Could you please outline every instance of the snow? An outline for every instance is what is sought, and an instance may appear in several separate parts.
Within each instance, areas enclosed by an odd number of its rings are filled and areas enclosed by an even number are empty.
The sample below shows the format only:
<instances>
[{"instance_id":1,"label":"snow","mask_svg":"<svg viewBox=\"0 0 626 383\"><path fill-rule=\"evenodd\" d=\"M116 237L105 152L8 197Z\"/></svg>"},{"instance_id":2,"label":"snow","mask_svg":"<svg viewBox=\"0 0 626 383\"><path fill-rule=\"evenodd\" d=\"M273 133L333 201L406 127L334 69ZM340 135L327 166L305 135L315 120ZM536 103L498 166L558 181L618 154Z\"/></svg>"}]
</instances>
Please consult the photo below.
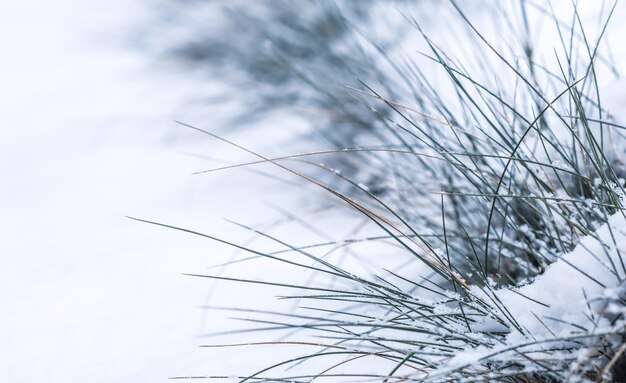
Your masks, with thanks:
<instances>
[{"instance_id":1,"label":"snow","mask_svg":"<svg viewBox=\"0 0 626 383\"><path fill-rule=\"evenodd\" d=\"M237 160L241 155L172 122L176 119L207 126L221 122L219 113L181 107L204 91L219 95L219 88L186 74L170 71L129 46L128 38L146 17L152 2L8 0L0 2L0 79L0 170L2 177L0 192L0 258L3 264L0 273L0 381L6 382L159 382L173 376L210 373L218 367L232 370L239 363L224 353L211 353L197 347L203 342L197 337L221 324L215 315L206 316L199 306L205 303L210 285L205 281L180 275L184 272L201 272L208 265L221 262L233 253L228 247L126 219L125 215L177 224L239 240L241 236L220 219L225 216L246 222L272 216L263 196L249 193L248 182L264 183L263 177L190 176L191 172L216 165L194 154ZM210 303L225 306L237 293L236 289L219 290ZM265 137L230 135L242 142L264 142ZM287 207L289 199L276 192L276 197Z\"/></svg>"},{"instance_id":2,"label":"snow","mask_svg":"<svg viewBox=\"0 0 626 383\"><path fill-rule=\"evenodd\" d=\"M541 341L551 341L588 334L605 334L614 332L625 324L623 319L611 325L610 320L618 313L624 313L624 308L610 303L623 297L626 274L622 257L626 252L626 217L620 212L614 215L591 236L584 237L573 251L564 255L548 267L545 272L526 285L515 289L503 288L493 292L525 333L511 330L501 345L491 348L483 346L466 350L460 353L446 363L446 368L457 368L480 363L485 357L492 357L500 352L538 343L541 349ZM474 287L471 293L487 302L491 300L483 290ZM487 322L480 327L474 326L474 329L487 330L491 324ZM579 357L584 359L586 350L581 349Z\"/></svg>"},{"instance_id":3,"label":"snow","mask_svg":"<svg viewBox=\"0 0 626 383\"><path fill-rule=\"evenodd\" d=\"M589 236L583 238L575 250L565 255L549 266L545 272L531 283L518 289L519 293L544 303L550 307L533 302L508 290L497 295L504 301L509 303L508 308L519 323L535 337L550 337L550 332L540 324L534 315L544 318L548 316L586 327L589 320L585 315L602 315L603 305L597 300L623 288L623 281L626 276L622 258L626 251L626 220L622 213L617 213L596 232L596 238ZM572 331L571 327L559 330L557 324L555 333ZM591 300L591 313L588 305Z\"/></svg>"}]
</instances>

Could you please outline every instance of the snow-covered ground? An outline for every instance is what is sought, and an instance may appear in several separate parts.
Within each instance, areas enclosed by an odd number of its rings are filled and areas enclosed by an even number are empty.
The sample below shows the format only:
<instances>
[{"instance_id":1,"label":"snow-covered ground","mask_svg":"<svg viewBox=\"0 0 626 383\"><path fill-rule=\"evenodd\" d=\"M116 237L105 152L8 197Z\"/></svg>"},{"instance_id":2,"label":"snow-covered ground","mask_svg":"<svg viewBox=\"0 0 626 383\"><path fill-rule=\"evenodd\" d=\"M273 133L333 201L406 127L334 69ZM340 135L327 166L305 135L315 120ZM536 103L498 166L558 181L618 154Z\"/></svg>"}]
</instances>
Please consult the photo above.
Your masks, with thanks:
<instances>
[{"instance_id":1,"label":"snow-covered ground","mask_svg":"<svg viewBox=\"0 0 626 383\"><path fill-rule=\"evenodd\" d=\"M199 91L220 94L190 77L160 69L146 57L130 48L129 34L148 14L150 2L9 0L0 2L0 153L0 219L0 382L156 382L178 375L205 373L213 366L229 366L237 363L199 350L197 337L211 321L197 307L205 302L207 282L180 275L184 272L197 272L233 252L224 246L126 219L127 215L173 223L228 236L233 228L220 219L260 220L269 210L262 202L268 198L250 192L247 178L191 177L190 173L214 164L193 155L236 158L231 149L172 122L178 118L208 127L220 117L215 113L195 114L180 107ZM228 290L221 298L229 300Z\"/></svg>"}]
</instances>

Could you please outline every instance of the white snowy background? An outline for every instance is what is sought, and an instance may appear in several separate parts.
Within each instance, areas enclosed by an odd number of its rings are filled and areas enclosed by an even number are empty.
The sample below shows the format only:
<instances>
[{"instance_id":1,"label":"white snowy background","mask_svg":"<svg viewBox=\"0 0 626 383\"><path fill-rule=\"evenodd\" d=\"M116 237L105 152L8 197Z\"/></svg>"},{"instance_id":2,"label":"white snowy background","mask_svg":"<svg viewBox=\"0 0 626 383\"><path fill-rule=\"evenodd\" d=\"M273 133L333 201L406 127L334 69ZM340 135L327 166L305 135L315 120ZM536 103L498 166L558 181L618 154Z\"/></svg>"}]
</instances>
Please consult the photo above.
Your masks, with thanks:
<instances>
[{"instance_id":1,"label":"white snowy background","mask_svg":"<svg viewBox=\"0 0 626 383\"><path fill-rule=\"evenodd\" d=\"M0 382L156 382L181 374L206 373L209 366L237 365L234 361L219 359L219 353L208 355L197 348L205 319L198 306L204 304L208 289L207 282L180 275L184 272L198 272L230 249L127 219L126 215L179 224L229 236L221 217L244 220L263 219L265 195L257 198L234 177L190 177L191 172L207 166L195 153L236 160L238 154L172 122L178 118L193 123L193 113L183 107L200 91L212 94L206 83L164 68L131 47L130 33L149 16L151 2L7 0L0 2L0 156L0 260ZM220 118L211 110L201 115L205 128Z\"/></svg>"},{"instance_id":2,"label":"white snowy background","mask_svg":"<svg viewBox=\"0 0 626 383\"><path fill-rule=\"evenodd\" d=\"M197 272L232 251L225 246L129 220L128 215L187 227L233 239L245 238L220 218L225 217L243 222L266 221L273 212L267 201L279 201L284 208L294 199L274 184L264 185L263 177L256 178L252 188L250 178L219 174L193 178L190 173L207 167L207 161L196 154L236 161L244 158L239 152L174 123L176 119L206 127L219 124L221 110L206 110L188 105L199 92L218 98L220 87L163 66L131 46L127 35L149 17L150 2L78 0L57 2L40 0L3 0L0 4L0 261L0 382L164 382L170 376L205 374L216 365L226 370L241 363L230 354L199 349L199 336L215 323L198 307L205 303L209 287L206 281L180 275L184 272ZM242 143L253 142L258 146L269 138L261 132L234 132L230 137ZM619 110L624 93L619 83L606 85L612 96L613 111ZM222 303L237 298L236 290L223 289L218 296ZM284 130L272 134L272 140L284 139ZM616 46L616 55L623 57L624 49Z\"/></svg>"}]
</instances>

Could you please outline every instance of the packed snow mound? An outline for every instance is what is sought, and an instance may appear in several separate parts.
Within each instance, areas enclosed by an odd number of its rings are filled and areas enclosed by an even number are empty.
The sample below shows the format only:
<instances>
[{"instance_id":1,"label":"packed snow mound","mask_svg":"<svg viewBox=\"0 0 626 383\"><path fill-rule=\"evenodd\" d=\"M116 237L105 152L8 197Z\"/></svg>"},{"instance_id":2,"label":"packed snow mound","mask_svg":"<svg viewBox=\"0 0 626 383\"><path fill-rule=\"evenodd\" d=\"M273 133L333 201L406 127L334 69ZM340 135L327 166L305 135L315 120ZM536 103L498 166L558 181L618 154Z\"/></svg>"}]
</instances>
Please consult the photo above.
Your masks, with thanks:
<instances>
[{"instance_id":1,"label":"packed snow mound","mask_svg":"<svg viewBox=\"0 0 626 383\"><path fill-rule=\"evenodd\" d=\"M598 381L603 378L595 374L599 370L604 379L610 379L611 368L616 369L624 350L625 310L624 306L626 269L624 262L626 251L626 218L622 211L614 215L592 235L584 237L573 251L562 256L531 282L521 287L492 290L473 287L470 293L483 302L492 302L495 316L508 318L516 324L507 330L499 323L494 323L493 317L485 319L480 330L482 335L500 330L510 331L499 344L495 343L492 347L482 346L465 350L446 362L444 369L451 373L472 370L474 374L496 378L507 374L516 375L523 369L525 375L536 373L550 376L549 370L566 371L565 377L559 373L552 378L560 379L566 377L568 381ZM505 366L496 373L488 365Z\"/></svg>"},{"instance_id":2,"label":"packed snow mound","mask_svg":"<svg viewBox=\"0 0 626 383\"><path fill-rule=\"evenodd\" d=\"M574 250L559 259L531 283L514 290L498 291L499 298L508 303L511 314L515 317L522 327L535 336L551 336L550 331L535 318L550 316L571 324L578 324L584 327L591 317L605 313L607 300L618 299L623 293L625 270L623 258L626 254L626 218L620 213L615 215L597 231L595 236L585 236ZM568 326L556 326L552 331L559 330L569 331ZM522 296L537 300L535 302Z\"/></svg>"}]
</instances>

